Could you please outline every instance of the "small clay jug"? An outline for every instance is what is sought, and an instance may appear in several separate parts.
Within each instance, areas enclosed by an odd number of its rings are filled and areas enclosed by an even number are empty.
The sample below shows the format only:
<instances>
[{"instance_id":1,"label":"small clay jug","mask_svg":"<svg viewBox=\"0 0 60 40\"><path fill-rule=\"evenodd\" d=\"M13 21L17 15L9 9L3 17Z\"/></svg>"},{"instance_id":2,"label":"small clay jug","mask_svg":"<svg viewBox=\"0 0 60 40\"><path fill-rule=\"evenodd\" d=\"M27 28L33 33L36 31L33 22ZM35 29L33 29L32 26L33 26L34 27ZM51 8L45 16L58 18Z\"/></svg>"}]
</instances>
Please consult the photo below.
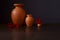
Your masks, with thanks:
<instances>
[{"instance_id":1,"label":"small clay jug","mask_svg":"<svg viewBox=\"0 0 60 40\"><path fill-rule=\"evenodd\" d=\"M32 26L34 22L34 18L33 18L32 14L28 14L25 21L26 22L26 26L29 27L31 27Z\"/></svg>"},{"instance_id":2,"label":"small clay jug","mask_svg":"<svg viewBox=\"0 0 60 40\"><path fill-rule=\"evenodd\" d=\"M14 4L15 7L12 11L11 16L13 24L18 24L16 25L22 26L22 25L24 22L26 14L25 10L23 8L23 4Z\"/></svg>"}]
</instances>

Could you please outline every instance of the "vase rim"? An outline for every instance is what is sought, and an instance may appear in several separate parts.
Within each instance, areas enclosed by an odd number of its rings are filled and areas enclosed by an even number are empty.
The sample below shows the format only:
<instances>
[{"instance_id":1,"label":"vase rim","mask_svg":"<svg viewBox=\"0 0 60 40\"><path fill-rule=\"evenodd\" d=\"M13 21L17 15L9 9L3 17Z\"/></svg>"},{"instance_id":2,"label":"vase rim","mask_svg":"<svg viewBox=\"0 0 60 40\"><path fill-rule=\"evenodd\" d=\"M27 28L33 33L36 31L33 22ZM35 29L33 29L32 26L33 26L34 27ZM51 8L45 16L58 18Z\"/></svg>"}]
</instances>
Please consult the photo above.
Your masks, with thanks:
<instances>
[{"instance_id":1,"label":"vase rim","mask_svg":"<svg viewBox=\"0 0 60 40\"><path fill-rule=\"evenodd\" d=\"M14 4L14 6L17 6L15 7L19 6L23 6L25 4Z\"/></svg>"},{"instance_id":2,"label":"vase rim","mask_svg":"<svg viewBox=\"0 0 60 40\"><path fill-rule=\"evenodd\" d=\"M32 16L32 14L27 14L27 16Z\"/></svg>"}]
</instances>

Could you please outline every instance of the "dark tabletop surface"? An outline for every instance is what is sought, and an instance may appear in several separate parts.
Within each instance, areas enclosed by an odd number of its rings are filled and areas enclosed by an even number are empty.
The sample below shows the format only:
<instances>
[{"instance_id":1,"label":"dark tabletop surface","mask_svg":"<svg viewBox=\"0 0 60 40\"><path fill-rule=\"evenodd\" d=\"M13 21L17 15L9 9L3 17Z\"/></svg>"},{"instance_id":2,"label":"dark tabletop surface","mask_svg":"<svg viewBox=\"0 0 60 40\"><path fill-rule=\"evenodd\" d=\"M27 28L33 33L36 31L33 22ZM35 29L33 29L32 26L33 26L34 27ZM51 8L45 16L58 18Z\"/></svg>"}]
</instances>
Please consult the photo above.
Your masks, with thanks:
<instances>
[{"instance_id":1,"label":"dark tabletop surface","mask_svg":"<svg viewBox=\"0 0 60 40\"><path fill-rule=\"evenodd\" d=\"M60 25L57 25L55 24L55 25L42 25L42 27L39 29L37 28L37 26L33 26L31 28L27 28L25 26L21 28L21 27L19 31L15 31L13 30L11 31L7 28L7 25L4 24L4 25L2 24L0 25L0 40L14 40L17 39L17 40L60 40ZM14 35L14 36L13 36ZM16 35L17 35L17 36ZM15 36L16 36L16 37Z\"/></svg>"}]
</instances>

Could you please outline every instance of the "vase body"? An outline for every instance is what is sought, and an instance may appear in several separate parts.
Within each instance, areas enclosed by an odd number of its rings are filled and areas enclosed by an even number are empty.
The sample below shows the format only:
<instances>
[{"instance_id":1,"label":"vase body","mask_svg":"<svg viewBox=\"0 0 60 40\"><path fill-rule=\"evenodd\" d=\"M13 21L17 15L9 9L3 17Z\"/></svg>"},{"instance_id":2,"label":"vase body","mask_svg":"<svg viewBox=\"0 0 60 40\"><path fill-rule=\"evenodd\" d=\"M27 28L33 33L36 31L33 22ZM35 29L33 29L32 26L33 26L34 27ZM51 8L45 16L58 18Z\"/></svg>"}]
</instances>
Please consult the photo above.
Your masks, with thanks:
<instances>
[{"instance_id":1,"label":"vase body","mask_svg":"<svg viewBox=\"0 0 60 40\"><path fill-rule=\"evenodd\" d=\"M26 13L24 9L21 7L24 5L20 4L14 4L15 7L12 11L11 17L12 19L13 24L18 24L19 26L23 26L22 25L24 22Z\"/></svg>"},{"instance_id":2,"label":"vase body","mask_svg":"<svg viewBox=\"0 0 60 40\"><path fill-rule=\"evenodd\" d=\"M33 18L32 14L28 14L25 21L26 22L26 26L29 27L31 27L32 26L34 22L34 18Z\"/></svg>"}]
</instances>

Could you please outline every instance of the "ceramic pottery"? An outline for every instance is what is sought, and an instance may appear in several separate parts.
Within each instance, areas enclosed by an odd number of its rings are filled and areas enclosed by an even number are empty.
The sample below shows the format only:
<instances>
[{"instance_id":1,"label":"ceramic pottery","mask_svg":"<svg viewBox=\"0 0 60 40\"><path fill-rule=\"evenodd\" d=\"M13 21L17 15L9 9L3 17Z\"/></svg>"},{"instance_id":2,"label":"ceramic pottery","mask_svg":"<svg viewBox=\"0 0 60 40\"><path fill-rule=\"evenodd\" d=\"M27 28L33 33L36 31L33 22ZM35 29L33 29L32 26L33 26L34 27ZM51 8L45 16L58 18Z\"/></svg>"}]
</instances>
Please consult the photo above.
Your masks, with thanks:
<instances>
[{"instance_id":1,"label":"ceramic pottery","mask_svg":"<svg viewBox=\"0 0 60 40\"><path fill-rule=\"evenodd\" d=\"M11 16L13 24L18 24L19 26L23 26L22 25L24 22L26 13L24 9L22 8L23 6L23 4L14 4L15 7L12 11Z\"/></svg>"},{"instance_id":2,"label":"ceramic pottery","mask_svg":"<svg viewBox=\"0 0 60 40\"><path fill-rule=\"evenodd\" d=\"M32 14L28 14L25 21L26 22L26 26L29 27L31 27L32 26L34 22L34 18L33 18Z\"/></svg>"}]
</instances>

